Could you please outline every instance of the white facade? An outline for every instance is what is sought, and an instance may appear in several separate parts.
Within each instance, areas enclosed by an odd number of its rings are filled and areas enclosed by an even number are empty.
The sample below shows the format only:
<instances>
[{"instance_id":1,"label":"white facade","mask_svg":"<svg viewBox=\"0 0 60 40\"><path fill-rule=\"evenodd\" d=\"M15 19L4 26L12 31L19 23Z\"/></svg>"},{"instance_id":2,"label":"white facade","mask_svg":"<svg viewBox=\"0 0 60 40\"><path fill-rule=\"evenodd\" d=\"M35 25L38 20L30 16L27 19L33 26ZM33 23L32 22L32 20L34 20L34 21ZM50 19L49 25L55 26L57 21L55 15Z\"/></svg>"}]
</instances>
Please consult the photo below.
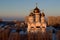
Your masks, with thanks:
<instances>
[{"instance_id":1,"label":"white facade","mask_svg":"<svg viewBox=\"0 0 60 40\"><path fill-rule=\"evenodd\" d=\"M27 22L26 22L28 26L27 31L30 32L35 32L39 31L44 32L46 31L46 27L47 25L45 19L45 15L42 11L42 14L39 9L37 7L32 11L34 12L31 12L29 16L26 18L28 19Z\"/></svg>"}]
</instances>

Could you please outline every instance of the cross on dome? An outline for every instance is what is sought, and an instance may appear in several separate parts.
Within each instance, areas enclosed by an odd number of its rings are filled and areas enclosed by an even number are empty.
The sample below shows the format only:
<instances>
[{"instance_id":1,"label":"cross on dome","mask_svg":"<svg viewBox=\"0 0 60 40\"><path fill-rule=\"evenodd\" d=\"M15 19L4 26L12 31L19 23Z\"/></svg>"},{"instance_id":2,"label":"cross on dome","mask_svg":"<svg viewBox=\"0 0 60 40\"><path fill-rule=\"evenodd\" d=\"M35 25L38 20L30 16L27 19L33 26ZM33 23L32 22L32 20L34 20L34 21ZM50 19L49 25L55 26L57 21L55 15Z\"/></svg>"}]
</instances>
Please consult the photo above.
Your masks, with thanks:
<instances>
[{"instance_id":1,"label":"cross on dome","mask_svg":"<svg viewBox=\"0 0 60 40\"><path fill-rule=\"evenodd\" d=\"M37 6L37 2L36 4L36 8L34 9L34 13L40 13L40 10Z\"/></svg>"}]
</instances>

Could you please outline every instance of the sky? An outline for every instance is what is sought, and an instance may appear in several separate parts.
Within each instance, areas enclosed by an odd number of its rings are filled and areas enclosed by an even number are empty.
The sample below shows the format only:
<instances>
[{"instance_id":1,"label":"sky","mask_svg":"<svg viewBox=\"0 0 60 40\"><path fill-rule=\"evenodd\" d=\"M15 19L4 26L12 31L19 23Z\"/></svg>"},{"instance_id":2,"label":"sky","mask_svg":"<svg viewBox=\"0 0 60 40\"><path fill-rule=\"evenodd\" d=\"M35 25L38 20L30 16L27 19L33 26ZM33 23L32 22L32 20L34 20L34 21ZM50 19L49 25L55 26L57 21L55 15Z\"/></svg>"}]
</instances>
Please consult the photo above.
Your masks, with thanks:
<instances>
[{"instance_id":1,"label":"sky","mask_svg":"<svg viewBox=\"0 0 60 40\"><path fill-rule=\"evenodd\" d=\"M6 17L10 18L8 17L13 18L23 18L28 15L29 15L29 14L31 11L32 10L36 7L36 2L38 7L41 11L44 10L45 15L48 16L60 16L60 0L0 0L0 17Z\"/></svg>"}]
</instances>

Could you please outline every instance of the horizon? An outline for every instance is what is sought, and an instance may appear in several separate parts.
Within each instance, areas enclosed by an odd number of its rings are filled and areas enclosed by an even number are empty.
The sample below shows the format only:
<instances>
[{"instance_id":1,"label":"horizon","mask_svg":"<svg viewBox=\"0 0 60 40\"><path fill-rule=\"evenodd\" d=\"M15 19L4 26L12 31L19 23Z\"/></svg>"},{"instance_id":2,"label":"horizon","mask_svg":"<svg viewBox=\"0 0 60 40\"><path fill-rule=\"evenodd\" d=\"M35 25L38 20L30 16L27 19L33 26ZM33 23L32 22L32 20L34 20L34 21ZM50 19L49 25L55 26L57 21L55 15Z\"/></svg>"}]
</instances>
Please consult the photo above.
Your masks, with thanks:
<instances>
[{"instance_id":1,"label":"horizon","mask_svg":"<svg viewBox=\"0 0 60 40\"><path fill-rule=\"evenodd\" d=\"M23 18L30 14L31 10L32 10L36 7L36 3L38 3L38 5L37 5L40 10L42 11L44 8L44 12L46 16L60 16L60 0L36 0L38 1L34 0L0 0L0 18L6 17L11 18Z\"/></svg>"}]
</instances>

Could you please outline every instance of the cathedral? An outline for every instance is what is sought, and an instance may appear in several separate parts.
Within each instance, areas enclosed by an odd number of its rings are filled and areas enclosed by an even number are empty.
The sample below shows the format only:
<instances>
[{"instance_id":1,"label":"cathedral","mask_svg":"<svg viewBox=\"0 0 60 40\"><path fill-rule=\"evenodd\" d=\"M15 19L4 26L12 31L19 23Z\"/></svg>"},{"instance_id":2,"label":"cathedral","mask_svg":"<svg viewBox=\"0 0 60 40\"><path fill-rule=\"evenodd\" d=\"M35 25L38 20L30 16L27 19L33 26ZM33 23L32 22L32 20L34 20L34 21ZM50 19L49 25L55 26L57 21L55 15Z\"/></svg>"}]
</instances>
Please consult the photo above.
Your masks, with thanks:
<instances>
[{"instance_id":1,"label":"cathedral","mask_svg":"<svg viewBox=\"0 0 60 40\"><path fill-rule=\"evenodd\" d=\"M44 12L41 12L39 8L36 6L32 12L30 12L29 16L26 16L25 22L26 22L28 26L27 31L30 32L39 32L37 31L41 32L45 32L46 31L46 27L47 25Z\"/></svg>"}]
</instances>

